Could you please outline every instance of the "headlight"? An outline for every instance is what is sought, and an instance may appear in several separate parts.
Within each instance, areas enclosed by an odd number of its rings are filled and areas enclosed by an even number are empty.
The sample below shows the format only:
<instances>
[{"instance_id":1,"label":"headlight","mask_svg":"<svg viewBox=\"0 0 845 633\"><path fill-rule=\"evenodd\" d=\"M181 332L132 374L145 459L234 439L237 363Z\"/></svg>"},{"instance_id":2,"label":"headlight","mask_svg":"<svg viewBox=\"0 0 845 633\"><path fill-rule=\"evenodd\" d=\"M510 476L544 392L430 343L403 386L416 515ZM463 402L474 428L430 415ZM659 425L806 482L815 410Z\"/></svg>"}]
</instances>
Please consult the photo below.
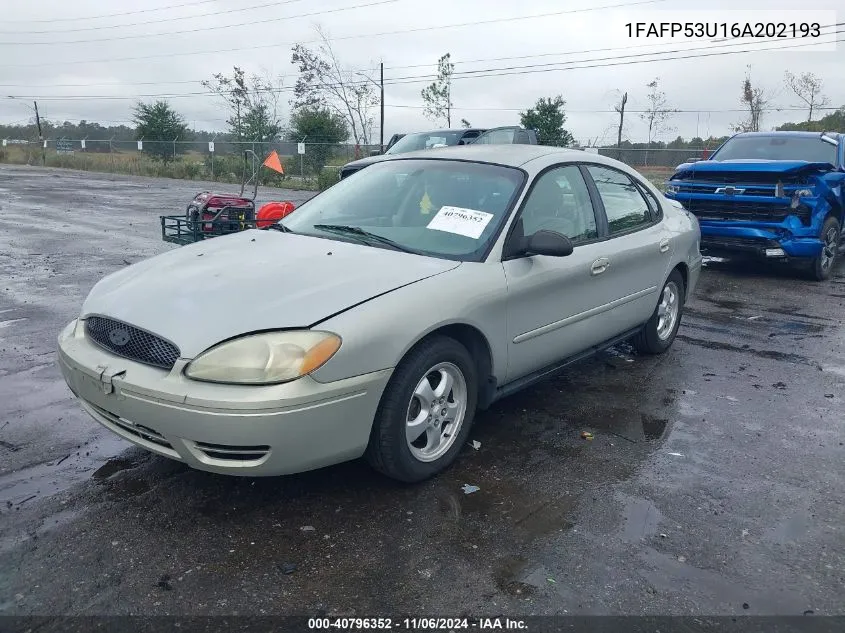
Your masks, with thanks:
<instances>
[{"instance_id":1,"label":"headlight","mask_svg":"<svg viewBox=\"0 0 845 633\"><path fill-rule=\"evenodd\" d=\"M294 380L313 372L328 361L340 349L341 339L336 335L328 332L306 331L287 331L250 335L220 344L201 354L187 365L184 375L195 380L219 383L257 385L277 384Z\"/></svg>"},{"instance_id":2,"label":"headlight","mask_svg":"<svg viewBox=\"0 0 845 633\"><path fill-rule=\"evenodd\" d=\"M672 194L676 194L680 191L680 187L677 185L667 184L666 187L666 193Z\"/></svg>"}]
</instances>

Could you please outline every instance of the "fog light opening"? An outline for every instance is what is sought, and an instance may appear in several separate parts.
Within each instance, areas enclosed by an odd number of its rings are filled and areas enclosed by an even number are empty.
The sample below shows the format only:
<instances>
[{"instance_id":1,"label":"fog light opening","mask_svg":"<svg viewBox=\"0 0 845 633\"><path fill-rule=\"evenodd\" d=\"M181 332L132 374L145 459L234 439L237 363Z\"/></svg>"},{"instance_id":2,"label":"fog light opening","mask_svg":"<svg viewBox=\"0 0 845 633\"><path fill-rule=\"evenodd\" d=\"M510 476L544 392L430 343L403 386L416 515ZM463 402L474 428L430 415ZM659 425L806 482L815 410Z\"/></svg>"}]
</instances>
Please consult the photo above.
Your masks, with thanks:
<instances>
[{"instance_id":1,"label":"fog light opening","mask_svg":"<svg viewBox=\"0 0 845 633\"><path fill-rule=\"evenodd\" d=\"M786 255L785 251L780 248L766 248L765 251L765 257L785 257Z\"/></svg>"}]
</instances>

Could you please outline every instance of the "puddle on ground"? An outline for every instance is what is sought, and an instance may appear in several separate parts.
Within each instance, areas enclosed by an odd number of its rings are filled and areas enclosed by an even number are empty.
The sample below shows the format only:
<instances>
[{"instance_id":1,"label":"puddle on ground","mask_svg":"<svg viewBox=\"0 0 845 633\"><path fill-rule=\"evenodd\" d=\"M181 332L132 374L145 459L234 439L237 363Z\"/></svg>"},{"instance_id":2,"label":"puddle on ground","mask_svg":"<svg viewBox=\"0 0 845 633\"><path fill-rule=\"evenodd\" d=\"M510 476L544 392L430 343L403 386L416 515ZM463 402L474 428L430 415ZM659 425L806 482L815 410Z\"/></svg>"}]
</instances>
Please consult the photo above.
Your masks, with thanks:
<instances>
[{"instance_id":1,"label":"puddle on ground","mask_svg":"<svg viewBox=\"0 0 845 633\"><path fill-rule=\"evenodd\" d=\"M468 495L461 492L443 491L438 496L439 511L448 520L458 522L494 516L501 527L509 529L516 541L529 543L549 534L570 529L575 525L570 518L581 495L563 495L551 497L539 497L513 485L494 480L490 482L481 482L479 491Z\"/></svg>"},{"instance_id":2,"label":"puddle on ground","mask_svg":"<svg viewBox=\"0 0 845 633\"><path fill-rule=\"evenodd\" d=\"M806 365L818 369L820 365L806 357L794 354L772 350L759 350L746 346L739 346L723 342L701 339L684 335L678 334L676 338L692 345L718 351L729 351L751 355L767 359Z\"/></svg>"},{"instance_id":3,"label":"puddle on ground","mask_svg":"<svg viewBox=\"0 0 845 633\"><path fill-rule=\"evenodd\" d=\"M109 434L102 438L81 447L68 456L0 476L0 502L10 508L15 507L54 495L67 489L73 485L88 478L91 474L102 466L103 461L130 447L128 443L117 436Z\"/></svg>"},{"instance_id":4,"label":"puddle on ground","mask_svg":"<svg viewBox=\"0 0 845 633\"><path fill-rule=\"evenodd\" d=\"M118 457L111 458L93 473L92 476L95 479L106 479L118 472L134 467L137 463L129 459Z\"/></svg>"},{"instance_id":5,"label":"puddle on ground","mask_svg":"<svg viewBox=\"0 0 845 633\"><path fill-rule=\"evenodd\" d=\"M626 440L632 443L661 440L665 435L669 419L645 413L639 413L635 410L627 409L616 409L604 412L600 419L593 420L589 427L601 432L603 431ZM664 398L664 404L671 404L672 400L666 403Z\"/></svg>"},{"instance_id":6,"label":"puddle on ground","mask_svg":"<svg viewBox=\"0 0 845 633\"><path fill-rule=\"evenodd\" d=\"M498 561L493 570L493 578L499 590L506 594L513 596L527 597L532 595L535 591L537 587L525 582L526 572L528 565L528 561L520 557L506 556Z\"/></svg>"},{"instance_id":7,"label":"puddle on ground","mask_svg":"<svg viewBox=\"0 0 845 633\"><path fill-rule=\"evenodd\" d=\"M665 432L669 419L659 418L643 413L641 417L643 432L645 439L653 441L661 439Z\"/></svg>"},{"instance_id":8,"label":"puddle on ground","mask_svg":"<svg viewBox=\"0 0 845 633\"><path fill-rule=\"evenodd\" d=\"M624 520L621 537L624 542L637 542L656 533L660 523L663 519L662 515L650 500L639 498L626 498L623 512Z\"/></svg>"}]
</instances>

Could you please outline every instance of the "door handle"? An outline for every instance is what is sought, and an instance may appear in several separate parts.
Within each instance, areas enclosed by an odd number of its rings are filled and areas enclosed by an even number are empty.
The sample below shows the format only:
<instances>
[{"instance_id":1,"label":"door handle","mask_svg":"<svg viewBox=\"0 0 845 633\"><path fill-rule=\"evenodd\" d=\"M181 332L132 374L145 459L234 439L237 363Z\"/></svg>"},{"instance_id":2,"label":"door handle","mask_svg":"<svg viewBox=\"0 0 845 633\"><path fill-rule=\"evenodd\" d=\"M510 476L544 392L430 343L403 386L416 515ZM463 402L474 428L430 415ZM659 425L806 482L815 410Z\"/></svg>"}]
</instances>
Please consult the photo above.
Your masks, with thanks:
<instances>
[{"instance_id":1,"label":"door handle","mask_svg":"<svg viewBox=\"0 0 845 633\"><path fill-rule=\"evenodd\" d=\"M598 275L606 271L610 264L609 260L606 258L601 258L594 261L591 266L591 275Z\"/></svg>"},{"instance_id":2,"label":"door handle","mask_svg":"<svg viewBox=\"0 0 845 633\"><path fill-rule=\"evenodd\" d=\"M670 242L668 238L663 238L659 243L659 248L661 253L664 253L670 250Z\"/></svg>"}]
</instances>

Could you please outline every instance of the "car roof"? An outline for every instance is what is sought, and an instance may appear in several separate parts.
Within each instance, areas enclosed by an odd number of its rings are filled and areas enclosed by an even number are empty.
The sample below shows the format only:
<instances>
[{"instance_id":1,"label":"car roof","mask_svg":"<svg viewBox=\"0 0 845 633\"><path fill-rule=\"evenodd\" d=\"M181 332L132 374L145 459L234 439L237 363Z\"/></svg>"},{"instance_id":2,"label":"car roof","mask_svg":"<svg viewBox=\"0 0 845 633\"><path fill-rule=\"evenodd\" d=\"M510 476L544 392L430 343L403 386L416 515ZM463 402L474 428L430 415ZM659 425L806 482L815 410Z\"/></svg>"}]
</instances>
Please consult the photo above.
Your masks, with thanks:
<instances>
[{"instance_id":1,"label":"car roof","mask_svg":"<svg viewBox=\"0 0 845 633\"><path fill-rule=\"evenodd\" d=\"M434 159L465 160L495 164L513 167L520 167L536 159L545 158L548 163L572 161L609 163L614 162L597 154L588 154L583 151L549 146L521 144L485 144L481 145L471 144L463 146L454 146L415 151L392 156L387 160L415 159L419 158Z\"/></svg>"},{"instance_id":2,"label":"car roof","mask_svg":"<svg viewBox=\"0 0 845 633\"><path fill-rule=\"evenodd\" d=\"M744 132L734 135L734 138L741 137L772 137L787 136L799 138L819 138L823 134L819 132L801 131L768 131L764 132ZM839 139L844 135L836 132L825 132L824 134L830 138Z\"/></svg>"},{"instance_id":3,"label":"car roof","mask_svg":"<svg viewBox=\"0 0 845 633\"><path fill-rule=\"evenodd\" d=\"M406 136L419 135L427 135L442 133L462 133L478 131L483 131L488 128L450 128L448 129L441 129L417 132L410 132L405 134Z\"/></svg>"}]
</instances>

